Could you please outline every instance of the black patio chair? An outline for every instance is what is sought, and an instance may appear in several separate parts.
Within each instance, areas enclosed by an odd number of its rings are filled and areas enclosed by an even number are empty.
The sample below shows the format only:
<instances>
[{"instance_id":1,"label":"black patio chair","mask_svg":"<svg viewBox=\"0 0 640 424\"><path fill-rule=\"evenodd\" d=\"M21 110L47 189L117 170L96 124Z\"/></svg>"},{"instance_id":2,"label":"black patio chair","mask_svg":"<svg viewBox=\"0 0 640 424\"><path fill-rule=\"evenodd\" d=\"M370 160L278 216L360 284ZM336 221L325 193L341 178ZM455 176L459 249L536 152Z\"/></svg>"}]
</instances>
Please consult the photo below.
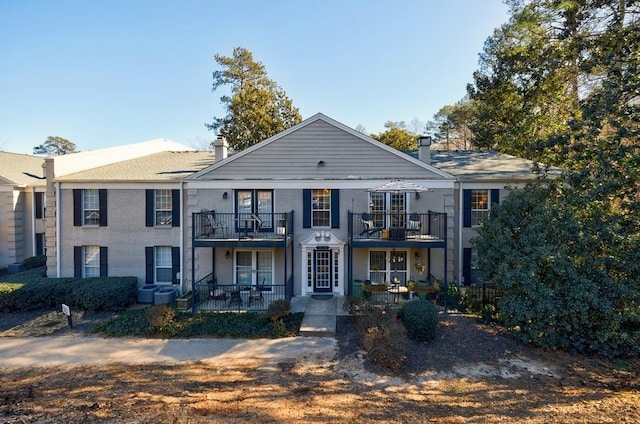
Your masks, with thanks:
<instances>
[{"instance_id":1,"label":"black patio chair","mask_svg":"<svg viewBox=\"0 0 640 424\"><path fill-rule=\"evenodd\" d=\"M406 224L406 230L408 234L411 234L416 235L420 234L421 227L421 223L422 224L420 215L416 213L411 213L413 214L410 214L408 222Z\"/></svg>"},{"instance_id":2,"label":"black patio chair","mask_svg":"<svg viewBox=\"0 0 640 424\"><path fill-rule=\"evenodd\" d=\"M385 228L376 226L374 221L369 213L362 213L361 217L362 223L364 228L360 234L361 236L365 235L370 236L377 233L379 233Z\"/></svg>"},{"instance_id":3,"label":"black patio chair","mask_svg":"<svg viewBox=\"0 0 640 424\"><path fill-rule=\"evenodd\" d=\"M263 289L265 281L264 277L261 284L257 284L255 289L250 290L248 298L248 306L250 307L253 301L254 302L260 302L260 304L264 306Z\"/></svg>"}]
</instances>

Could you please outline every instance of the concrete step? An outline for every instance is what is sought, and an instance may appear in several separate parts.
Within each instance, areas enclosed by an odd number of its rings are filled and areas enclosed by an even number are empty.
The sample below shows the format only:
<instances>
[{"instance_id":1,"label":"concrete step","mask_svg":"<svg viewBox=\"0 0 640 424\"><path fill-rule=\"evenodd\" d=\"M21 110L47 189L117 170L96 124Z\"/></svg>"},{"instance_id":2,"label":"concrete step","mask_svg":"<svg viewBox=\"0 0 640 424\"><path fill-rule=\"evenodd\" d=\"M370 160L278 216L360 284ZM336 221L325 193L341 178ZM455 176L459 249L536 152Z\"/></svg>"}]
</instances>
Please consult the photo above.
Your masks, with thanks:
<instances>
[{"instance_id":1,"label":"concrete step","mask_svg":"<svg viewBox=\"0 0 640 424\"><path fill-rule=\"evenodd\" d=\"M300 336L315 337L330 337L335 335L336 329L336 307L337 303L335 295L333 298L326 300L319 300L309 297L305 309L305 315L301 324L300 331Z\"/></svg>"}]
</instances>

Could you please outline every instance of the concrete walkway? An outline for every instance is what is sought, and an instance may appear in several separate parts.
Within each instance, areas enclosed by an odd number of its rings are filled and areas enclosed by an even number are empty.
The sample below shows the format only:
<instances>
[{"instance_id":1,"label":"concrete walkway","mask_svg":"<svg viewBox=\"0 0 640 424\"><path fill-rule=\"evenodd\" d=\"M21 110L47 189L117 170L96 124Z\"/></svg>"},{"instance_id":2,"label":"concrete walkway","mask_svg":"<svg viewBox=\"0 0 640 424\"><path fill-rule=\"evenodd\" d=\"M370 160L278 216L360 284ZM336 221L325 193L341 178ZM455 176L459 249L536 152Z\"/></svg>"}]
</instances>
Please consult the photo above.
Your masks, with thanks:
<instances>
[{"instance_id":1,"label":"concrete walkway","mask_svg":"<svg viewBox=\"0 0 640 424\"><path fill-rule=\"evenodd\" d=\"M336 330L336 315L343 315L344 296L334 296L327 300L320 300L307 296L297 296L292 299L292 312L304 312L305 316L302 323L300 333L307 337L297 337L277 339L173 339L166 340L156 339L86 337L67 336L39 337L0 337L0 367L23 367L69 365L107 364L121 363L125 364L180 363L198 361L214 364L235 365L248 365L273 364L294 360L332 359L336 352L337 344L333 336Z\"/></svg>"},{"instance_id":2,"label":"concrete walkway","mask_svg":"<svg viewBox=\"0 0 640 424\"><path fill-rule=\"evenodd\" d=\"M110 364L118 363L129 364L202 362L229 365L255 365L273 364L295 360L331 359L335 354L337 345L334 338L306 337L297 337L277 339L174 339L167 340L147 339L85 337L1 337L0 342L0 368L67 365Z\"/></svg>"}]
</instances>

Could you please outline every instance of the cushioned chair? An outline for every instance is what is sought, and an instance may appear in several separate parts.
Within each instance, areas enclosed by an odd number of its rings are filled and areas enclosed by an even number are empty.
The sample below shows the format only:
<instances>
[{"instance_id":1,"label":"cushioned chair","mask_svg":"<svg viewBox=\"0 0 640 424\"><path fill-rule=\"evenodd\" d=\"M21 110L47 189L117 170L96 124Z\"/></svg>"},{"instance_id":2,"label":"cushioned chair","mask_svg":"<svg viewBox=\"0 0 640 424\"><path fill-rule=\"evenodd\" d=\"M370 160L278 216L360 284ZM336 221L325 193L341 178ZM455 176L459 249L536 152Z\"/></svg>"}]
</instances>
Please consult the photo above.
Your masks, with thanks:
<instances>
[{"instance_id":1,"label":"cushioned chair","mask_svg":"<svg viewBox=\"0 0 640 424\"><path fill-rule=\"evenodd\" d=\"M381 232L384 228L376 226L371 216L371 214L367 213L363 213L361 216L362 223L364 229L361 231L360 236L366 235L369 236Z\"/></svg>"},{"instance_id":2,"label":"cushioned chair","mask_svg":"<svg viewBox=\"0 0 640 424\"><path fill-rule=\"evenodd\" d=\"M210 235L214 235L219 232L225 238L227 234L227 225L221 222L217 221L215 215L215 211L210 211L212 212L206 215L209 222L210 231Z\"/></svg>"},{"instance_id":3,"label":"cushioned chair","mask_svg":"<svg viewBox=\"0 0 640 424\"><path fill-rule=\"evenodd\" d=\"M409 219L406 224L406 230L408 234L418 235L420 233L421 227L421 219L420 215L416 213L412 213L409 217Z\"/></svg>"}]
</instances>

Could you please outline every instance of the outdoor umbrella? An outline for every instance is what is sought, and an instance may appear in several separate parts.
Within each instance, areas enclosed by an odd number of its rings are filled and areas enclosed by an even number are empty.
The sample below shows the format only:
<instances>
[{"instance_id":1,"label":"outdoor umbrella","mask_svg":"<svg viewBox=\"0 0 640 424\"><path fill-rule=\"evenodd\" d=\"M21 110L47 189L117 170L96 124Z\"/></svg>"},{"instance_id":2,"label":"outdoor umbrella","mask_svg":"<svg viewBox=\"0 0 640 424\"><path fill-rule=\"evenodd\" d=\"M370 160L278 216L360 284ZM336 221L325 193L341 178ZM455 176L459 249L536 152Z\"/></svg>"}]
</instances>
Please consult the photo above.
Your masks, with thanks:
<instances>
[{"instance_id":1,"label":"outdoor umbrella","mask_svg":"<svg viewBox=\"0 0 640 424\"><path fill-rule=\"evenodd\" d=\"M426 192L431 190L427 188L411 182L397 179L398 180L393 180L377 187L372 188L367 191L371 192L400 193L411 193Z\"/></svg>"}]
</instances>

